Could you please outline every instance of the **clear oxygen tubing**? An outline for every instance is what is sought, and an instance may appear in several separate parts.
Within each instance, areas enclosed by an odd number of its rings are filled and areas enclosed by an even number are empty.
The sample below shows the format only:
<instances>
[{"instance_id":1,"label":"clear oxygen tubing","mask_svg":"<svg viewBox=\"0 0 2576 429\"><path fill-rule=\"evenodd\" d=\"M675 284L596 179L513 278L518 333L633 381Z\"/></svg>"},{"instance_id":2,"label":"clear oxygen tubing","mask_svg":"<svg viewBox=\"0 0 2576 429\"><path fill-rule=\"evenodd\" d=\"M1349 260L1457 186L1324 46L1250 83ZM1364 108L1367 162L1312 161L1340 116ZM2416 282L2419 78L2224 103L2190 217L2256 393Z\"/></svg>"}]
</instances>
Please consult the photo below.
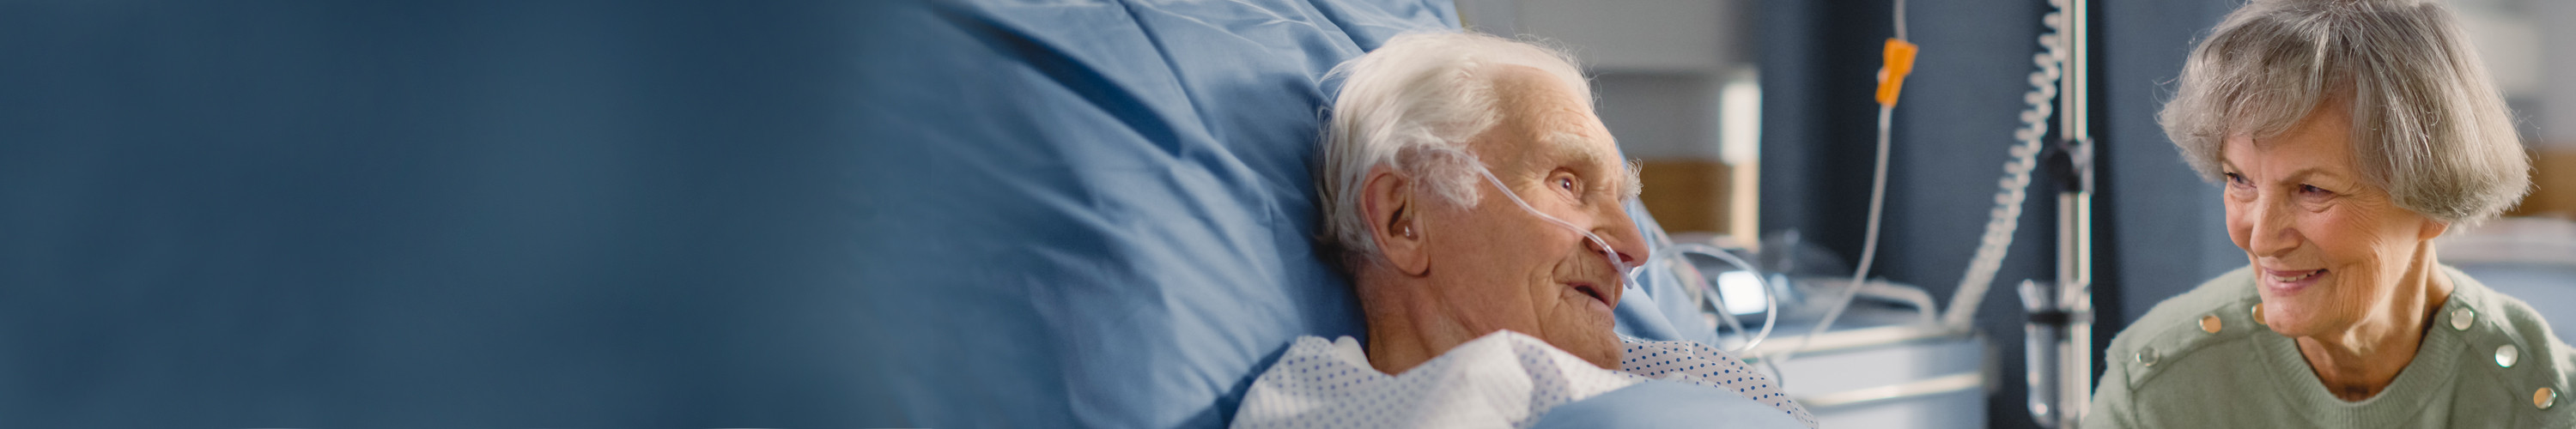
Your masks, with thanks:
<instances>
[{"instance_id":1,"label":"clear oxygen tubing","mask_svg":"<svg viewBox=\"0 0 2576 429\"><path fill-rule=\"evenodd\" d=\"M1558 226L1566 228L1584 236L1598 248L1608 263L1614 268L1621 278L1622 284L1618 287L1625 288L1638 284L1634 270L1619 257L1616 250L1608 245L1606 241L1590 231L1539 211L1519 197L1478 161L1478 171L1506 197L1520 207L1541 219ZM1608 303L1614 306L1617 303Z\"/></svg>"},{"instance_id":2,"label":"clear oxygen tubing","mask_svg":"<svg viewBox=\"0 0 2576 429\"><path fill-rule=\"evenodd\" d=\"M1633 287L1640 283L1637 279L1641 267L1663 267L1687 253L1700 253L1721 259L1754 274L1757 283L1765 292L1766 323L1759 333L1754 335L1745 345L1731 351L1741 352L1750 350L1768 336L1777 317L1777 300L1772 297L1766 282L1752 264L1713 246L1694 243L1675 244L1649 254L1643 265L1633 267L1625 263L1603 239L1590 231L1537 210L1514 192L1488 169L1479 165L1479 173L1504 196L1526 211L1539 218L1582 235L1600 249L1605 259L1621 276L1622 288ZM1746 331L1736 319L1730 315L1720 318L1740 333ZM1723 297L1719 296L1719 305L1723 308Z\"/></svg>"},{"instance_id":3,"label":"clear oxygen tubing","mask_svg":"<svg viewBox=\"0 0 2576 429\"><path fill-rule=\"evenodd\" d=\"M1684 260L1685 255L1694 253L1714 257L1734 265L1752 275L1758 288L1764 291L1765 323L1758 333L1749 332L1734 315L1723 310L1727 307L1723 294L1711 289L1705 279L1698 287L1707 291L1713 300L1724 326L1741 334L1751 334L1747 342L1741 346L1726 350L1740 354L1750 352L1770 335L1777 321L1777 301L1762 274L1754 265L1712 245L1696 243L1677 243L1653 252L1642 267L1659 270L1673 262Z\"/></svg>"},{"instance_id":4,"label":"clear oxygen tubing","mask_svg":"<svg viewBox=\"0 0 2576 429\"><path fill-rule=\"evenodd\" d=\"M1798 344L1782 352L1777 359L1762 357L1765 362L1788 361L1811 343L1813 338L1827 332L1833 324L1849 307L1865 284L1866 275L1873 262L1882 218L1890 139L1890 128L1892 120L1892 106L1882 105L1878 117L1877 151L1871 200L1865 231L1864 247L1851 281L1819 323L1806 335L1798 338Z\"/></svg>"},{"instance_id":5,"label":"clear oxygen tubing","mask_svg":"<svg viewBox=\"0 0 2576 429\"><path fill-rule=\"evenodd\" d=\"M1820 322L1806 335L1799 338L1798 345L1787 349L1778 358L1760 357L1762 361L1772 366L1774 372L1778 373L1776 362L1789 360L1812 343L1814 338L1828 331L1856 298L1865 285L1866 276L1874 261L1884 207L1885 189L1890 151L1893 103L1882 101L1877 120L1876 157L1874 165L1872 190L1865 228L1864 245L1850 282ZM1906 0L1893 0L1893 28L1896 40L1908 40L1906 21Z\"/></svg>"},{"instance_id":6,"label":"clear oxygen tubing","mask_svg":"<svg viewBox=\"0 0 2576 429\"><path fill-rule=\"evenodd\" d=\"M1482 163L1475 170L1484 176L1484 182L1492 182L1495 190L1502 190L1502 198L1508 198L1523 211L1529 211L1531 215L1583 235L1596 247L1602 248L1602 259L1610 259L1610 267L1615 267L1620 277L1620 288L1636 288L1638 271L1643 267L1663 267L1669 265L1684 254L1707 254L1737 267L1744 267L1744 272L1754 272L1754 284L1762 289L1762 330L1742 346L1727 352L1750 352L1770 336L1770 330L1780 318L1780 302L1770 294L1770 285L1752 263L1709 244L1676 244L1646 255L1646 262L1636 267L1628 267L1628 263L1618 258L1618 249L1610 249L1610 242L1587 230L1530 206L1530 200L1520 200L1520 193L1513 193L1509 185L1502 185L1502 177L1494 177L1494 170L1487 170ZM1726 324L1740 333L1744 330L1744 321L1736 321L1733 316L1720 316ZM1726 298L1718 294L1718 308L1726 308Z\"/></svg>"}]
</instances>

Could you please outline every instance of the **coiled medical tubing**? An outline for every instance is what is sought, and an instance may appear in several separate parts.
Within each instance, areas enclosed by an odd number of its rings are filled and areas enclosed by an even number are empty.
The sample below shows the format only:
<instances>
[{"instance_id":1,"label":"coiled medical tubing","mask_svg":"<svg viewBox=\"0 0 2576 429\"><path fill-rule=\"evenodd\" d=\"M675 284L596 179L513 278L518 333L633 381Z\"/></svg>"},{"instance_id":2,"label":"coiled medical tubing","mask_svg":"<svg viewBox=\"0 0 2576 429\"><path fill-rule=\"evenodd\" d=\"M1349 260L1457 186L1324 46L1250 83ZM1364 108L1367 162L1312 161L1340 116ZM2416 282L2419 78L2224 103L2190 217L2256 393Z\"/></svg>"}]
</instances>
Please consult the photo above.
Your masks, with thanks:
<instances>
[{"instance_id":1,"label":"coiled medical tubing","mask_svg":"<svg viewBox=\"0 0 2576 429\"><path fill-rule=\"evenodd\" d=\"M1941 315L1940 326L1951 331L1966 331L2009 250L2044 142L2059 94L2058 84L2069 56L2067 42L2060 34L2068 25L2068 0L2049 0L2052 10L2041 18L2045 31L2036 37L2043 51L2032 55L2035 70L2027 77L2032 89L2023 96L2027 107L2020 112L2022 126L2014 131L2016 144L2008 149L2009 154L1988 223L1947 310ZM1816 327L1778 358L1762 358L1765 362L1789 360L1805 348L1811 339L1827 331L1848 308L1862 287L1873 261L1883 213L1893 107L1917 48L1906 41L1905 0L1894 0L1896 38L1888 40L1880 79L1876 161L1863 249L1850 284Z\"/></svg>"}]
</instances>

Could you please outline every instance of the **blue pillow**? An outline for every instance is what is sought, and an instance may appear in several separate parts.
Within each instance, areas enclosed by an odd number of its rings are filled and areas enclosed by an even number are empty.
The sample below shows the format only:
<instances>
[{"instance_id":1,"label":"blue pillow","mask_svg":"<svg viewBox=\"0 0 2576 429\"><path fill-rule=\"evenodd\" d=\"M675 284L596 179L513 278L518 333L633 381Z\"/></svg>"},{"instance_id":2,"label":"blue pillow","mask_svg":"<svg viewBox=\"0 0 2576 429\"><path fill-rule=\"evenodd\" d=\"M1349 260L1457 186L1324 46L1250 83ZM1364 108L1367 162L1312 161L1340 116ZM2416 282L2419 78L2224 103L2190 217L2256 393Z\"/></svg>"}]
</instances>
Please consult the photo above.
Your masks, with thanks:
<instances>
[{"instance_id":1,"label":"blue pillow","mask_svg":"<svg viewBox=\"0 0 2576 429\"><path fill-rule=\"evenodd\" d=\"M887 53L861 62L863 104L876 111L853 118L870 153L851 161L860 247L851 260L867 299L856 334L872 347L860 362L863 384L878 387L854 404L889 404L877 426L973 426L1216 427L1224 424L1253 378L1298 335L1358 335L1363 332L1349 286L1318 259L1312 239L1317 232L1311 173L1327 91L1318 81L1328 70L1401 32L1456 28L1451 2L1250 0L1226 2L964 2L890 8L876 46Z\"/></svg>"}]
</instances>

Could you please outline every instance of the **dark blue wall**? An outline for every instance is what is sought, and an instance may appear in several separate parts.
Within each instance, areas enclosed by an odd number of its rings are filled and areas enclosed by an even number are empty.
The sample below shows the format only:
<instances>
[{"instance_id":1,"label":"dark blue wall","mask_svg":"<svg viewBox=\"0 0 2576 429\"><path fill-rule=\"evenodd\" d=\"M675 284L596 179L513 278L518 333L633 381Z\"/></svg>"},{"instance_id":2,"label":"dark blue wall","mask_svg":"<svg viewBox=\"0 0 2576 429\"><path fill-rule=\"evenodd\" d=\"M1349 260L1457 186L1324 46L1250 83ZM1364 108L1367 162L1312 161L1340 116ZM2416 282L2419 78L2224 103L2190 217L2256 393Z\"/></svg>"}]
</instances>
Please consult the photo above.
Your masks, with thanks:
<instances>
[{"instance_id":1,"label":"dark blue wall","mask_svg":"<svg viewBox=\"0 0 2576 429\"><path fill-rule=\"evenodd\" d=\"M2241 2L2226 0L2187 1L2112 1L2102 6L2106 20L2101 33L2108 43L2101 83L2108 115L2106 138L2119 144L2105 144L2103 156L2110 160L2103 173L2108 177L2106 194L2111 196L2106 220L2115 234L2102 240L2116 251L2119 270L2112 275L2121 286L2122 323L2133 321L2163 299L2177 295L2210 278L2247 264L2244 253L2227 238L2218 186L2198 179L2156 122L2156 112L2173 96L2181 66L2194 44Z\"/></svg>"}]
</instances>

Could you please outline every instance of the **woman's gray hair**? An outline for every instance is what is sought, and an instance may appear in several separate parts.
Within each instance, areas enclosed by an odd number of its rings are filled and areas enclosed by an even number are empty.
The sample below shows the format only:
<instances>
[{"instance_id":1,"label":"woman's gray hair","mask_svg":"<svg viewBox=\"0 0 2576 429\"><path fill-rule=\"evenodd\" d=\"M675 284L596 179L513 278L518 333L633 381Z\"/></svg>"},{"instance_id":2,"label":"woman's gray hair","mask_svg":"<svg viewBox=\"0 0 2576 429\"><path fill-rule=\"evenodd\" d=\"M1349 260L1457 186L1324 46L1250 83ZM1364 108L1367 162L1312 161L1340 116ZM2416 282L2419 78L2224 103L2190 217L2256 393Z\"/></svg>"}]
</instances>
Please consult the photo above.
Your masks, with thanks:
<instances>
[{"instance_id":1,"label":"woman's gray hair","mask_svg":"<svg viewBox=\"0 0 2576 429\"><path fill-rule=\"evenodd\" d=\"M1378 252L1362 202L1364 181L1373 168L1384 164L1409 177L1436 200L1464 207L1479 198L1482 177L1476 173L1479 161L1467 148L1468 141L1502 121L1490 68L1507 65L1529 66L1564 79L1588 112L1591 95L1587 84L1571 57L1558 50L1488 35L1456 32L1400 34L1373 51L1335 67L1325 78L1342 80L1329 114L1316 181L1323 212L1321 243L1327 259L1352 272Z\"/></svg>"},{"instance_id":2,"label":"woman's gray hair","mask_svg":"<svg viewBox=\"0 0 2576 429\"><path fill-rule=\"evenodd\" d=\"M2159 121L2188 161L2207 181L2220 181L2221 150L2227 137L2271 138L2286 132L2328 101L2342 101L2350 108L2352 150L2365 181L2387 191L2397 206L2447 223L2474 224L2493 217L2519 200L2529 190L2529 163L2500 94L2453 14L2441 4L2420 0L2256 0L2229 15L2190 56L2180 78L2179 95L2162 109Z\"/></svg>"}]
</instances>

